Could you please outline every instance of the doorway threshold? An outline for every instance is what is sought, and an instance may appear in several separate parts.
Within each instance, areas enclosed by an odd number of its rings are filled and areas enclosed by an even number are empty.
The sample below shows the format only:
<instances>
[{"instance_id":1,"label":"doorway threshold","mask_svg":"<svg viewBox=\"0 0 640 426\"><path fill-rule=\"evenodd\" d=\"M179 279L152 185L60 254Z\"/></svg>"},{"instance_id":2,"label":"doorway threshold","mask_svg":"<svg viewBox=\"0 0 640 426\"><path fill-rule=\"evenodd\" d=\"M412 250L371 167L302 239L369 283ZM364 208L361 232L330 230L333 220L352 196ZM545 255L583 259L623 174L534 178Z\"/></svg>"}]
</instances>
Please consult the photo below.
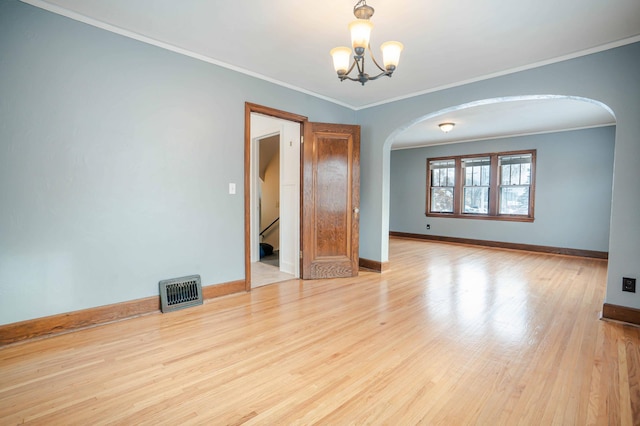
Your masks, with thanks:
<instances>
[{"instance_id":1,"label":"doorway threshold","mask_svg":"<svg viewBox=\"0 0 640 426\"><path fill-rule=\"evenodd\" d=\"M254 288L279 282L296 279L294 275L286 273L280 271L279 268L271 265L260 262L253 262L251 265L251 287Z\"/></svg>"}]
</instances>

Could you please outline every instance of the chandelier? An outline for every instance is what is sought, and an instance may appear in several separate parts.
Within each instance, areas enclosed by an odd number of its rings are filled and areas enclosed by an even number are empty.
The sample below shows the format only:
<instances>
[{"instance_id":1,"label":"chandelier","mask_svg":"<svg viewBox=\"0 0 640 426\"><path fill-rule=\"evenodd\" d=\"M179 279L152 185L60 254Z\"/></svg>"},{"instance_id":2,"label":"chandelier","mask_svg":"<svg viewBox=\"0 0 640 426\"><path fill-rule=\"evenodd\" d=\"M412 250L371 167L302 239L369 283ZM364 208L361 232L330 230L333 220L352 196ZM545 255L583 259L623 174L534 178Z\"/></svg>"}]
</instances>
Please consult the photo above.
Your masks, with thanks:
<instances>
[{"instance_id":1,"label":"chandelier","mask_svg":"<svg viewBox=\"0 0 640 426\"><path fill-rule=\"evenodd\" d=\"M382 44L381 47L384 67L381 67L376 60L370 47L370 35L374 24L369 20L374 13L374 9L366 4L366 0L360 0L354 7L354 14L357 19L349 24L351 35L354 61L350 64L352 54L352 50L347 47L336 47L329 52L333 58L334 67L341 81L348 80L360 82L363 86L367 81L377 79L382 76L386 76L391 77L397 66L399 61L400 54L403 49L403 44L396 41L389 41ZM364 58L365 50L368 50L372 60L375 65L381 72L377 75L371 76L365 72L365 67ZM357 67L357 74L354 78L348 75Z\"/></svg>"}]
</instances>

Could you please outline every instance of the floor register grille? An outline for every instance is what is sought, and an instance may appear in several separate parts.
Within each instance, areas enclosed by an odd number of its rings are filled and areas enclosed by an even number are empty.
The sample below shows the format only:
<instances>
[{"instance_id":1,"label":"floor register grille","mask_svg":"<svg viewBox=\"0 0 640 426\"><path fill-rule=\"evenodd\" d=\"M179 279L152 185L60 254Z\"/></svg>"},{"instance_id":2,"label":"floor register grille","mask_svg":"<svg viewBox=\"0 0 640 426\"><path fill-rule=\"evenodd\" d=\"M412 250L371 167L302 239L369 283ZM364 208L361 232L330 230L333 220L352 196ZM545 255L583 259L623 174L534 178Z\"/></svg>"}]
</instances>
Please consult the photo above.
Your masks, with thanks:
<instances>
[{"instance_id":1,"label":"floor register grille","mask_svg":"<svg viewBox=\"0 0 640 426\"><path fill-rule=\"evenodd\" d=\"M193 306L199 305L203 304L201 281L200 275L193 275L184 277L163 280L159 282L161 305L161 309L163 313L182 309Z\"/></svg>"}]
</instances>

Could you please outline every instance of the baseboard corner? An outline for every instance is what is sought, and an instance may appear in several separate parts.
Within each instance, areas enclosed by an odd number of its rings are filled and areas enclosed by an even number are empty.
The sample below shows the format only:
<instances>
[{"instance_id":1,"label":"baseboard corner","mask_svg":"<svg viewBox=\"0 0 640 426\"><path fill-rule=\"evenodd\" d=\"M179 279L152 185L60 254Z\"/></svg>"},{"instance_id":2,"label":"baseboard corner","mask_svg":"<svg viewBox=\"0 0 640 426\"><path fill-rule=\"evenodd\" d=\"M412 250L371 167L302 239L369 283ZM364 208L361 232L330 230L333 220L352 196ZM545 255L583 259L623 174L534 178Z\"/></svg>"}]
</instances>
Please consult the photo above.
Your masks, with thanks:
<instances>
[{"instance_id":1,"label":"baseboard corner","mask_svg":"<svg viewBox=\"0 0 640 426\"><path fill-rule=\"evenodd\" d=\"M602 313L602 319L608 319L617 321L637 326L640 326L640 309L604 303Z\"/></svg>"},{"instance_id":2,"label":"baseboard corner","mask_svg":"<svg viewBox=\"0 0 640 426\"><path fill-rule=\"evenodd\" d=\"M389 262L375 261L363 258L359 258L359 267L366 270L381 273L385 272L389 270Z\"/></svg>"}]
</instances>

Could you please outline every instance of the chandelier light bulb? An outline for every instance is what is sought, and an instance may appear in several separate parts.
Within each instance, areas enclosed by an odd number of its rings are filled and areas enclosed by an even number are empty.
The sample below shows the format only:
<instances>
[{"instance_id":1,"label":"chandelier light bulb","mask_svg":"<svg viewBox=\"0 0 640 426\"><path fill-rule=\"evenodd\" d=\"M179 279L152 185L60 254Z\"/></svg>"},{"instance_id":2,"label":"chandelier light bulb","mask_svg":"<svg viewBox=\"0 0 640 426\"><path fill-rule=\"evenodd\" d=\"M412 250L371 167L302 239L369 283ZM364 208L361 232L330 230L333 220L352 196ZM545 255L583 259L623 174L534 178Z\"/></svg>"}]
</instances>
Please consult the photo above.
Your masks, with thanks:
<instances>
[{"instance_id":1,"label":"chandelier light bulb","mask_svg":"<svg viewBox=\"0 0 640 426\"><path fill-rule=\"evenodd\" d=\"M394 41L389 41L382 44L381 48L383 56L383 60L384 66L386 70L391 71L395 70L399 62L400 55L404 47L402 43Z\"/></svg>"},{"instance_id":2,"label":"chandelier light bulb","mask_svg":"<svg viewBox=\"0 0 640 426\"><path fill-rule=\"evenodd\" d=\"M357 19L359 20L352 21L349 25L349 29L351 34L352 46L357 55L361 49L362 53L369 47L370 37L373 26L373 24L371 21L363 19Z\"/></svg>"},{"instance_id":3,"label":"chandelier light bulb","mask_svg":"<svg viewBox=\"0 0 640 426\"><path fill-rule=\"evenodd\" d=\"M347 47L336 47L329 52L333 58L333 62L335 70L340 76L346 74L349 68L350 61L352 54L352 50Z\"/></svg>"}]
</instances>

